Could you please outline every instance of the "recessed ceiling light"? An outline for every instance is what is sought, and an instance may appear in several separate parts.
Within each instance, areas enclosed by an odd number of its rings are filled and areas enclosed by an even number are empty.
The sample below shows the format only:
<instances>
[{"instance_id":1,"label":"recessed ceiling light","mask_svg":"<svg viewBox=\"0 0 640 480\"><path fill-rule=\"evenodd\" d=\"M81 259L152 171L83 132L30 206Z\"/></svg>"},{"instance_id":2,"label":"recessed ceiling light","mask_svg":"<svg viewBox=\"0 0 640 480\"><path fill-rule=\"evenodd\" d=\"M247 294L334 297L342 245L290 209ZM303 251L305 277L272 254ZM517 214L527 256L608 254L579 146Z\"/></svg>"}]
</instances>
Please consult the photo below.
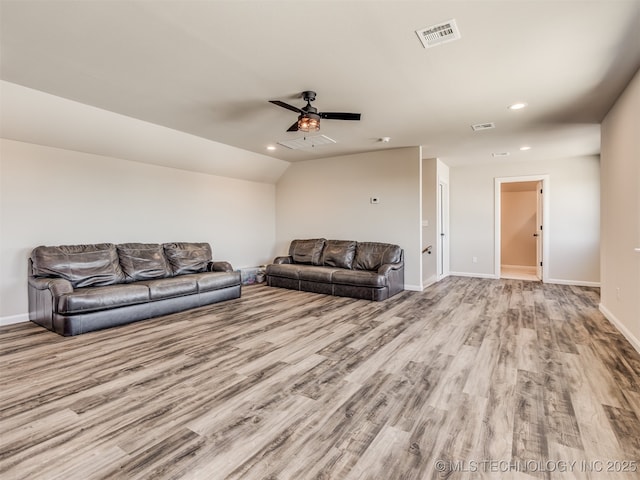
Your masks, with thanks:
<instances>
[{"instance_id":1,"label":"recessed ceiling light","mask_svg":"<svg viewBox=\"0 0 640 480\"><path fill-rule=\"evenodd\" d=\"M529 146L524 146L520 147L520 150L523 151L527 151L531 149L533 147Z\"/></svg>"},{"instance_id":2,"label":"recessed ceiling light","mask_svg":"<svg viewBox=\"0 0 640 480\"><path fill-rule=\"evenodd\" d=\"M276 147L272 145L270 145L266 147L268 151L269 150L272 151L276 150Z\"/></svg>"},{"instance_id":3,"label":"recessed ceiling light","mask_svg":"<svg viewBox=\"0 0 640 480\"><path fill-rule=\"evenodd\" d=\"M524 108L528 106L528 104L524 102L520 102L512 104L508 108L511 110L519 110Z\"/></svg>"}]
</instances>

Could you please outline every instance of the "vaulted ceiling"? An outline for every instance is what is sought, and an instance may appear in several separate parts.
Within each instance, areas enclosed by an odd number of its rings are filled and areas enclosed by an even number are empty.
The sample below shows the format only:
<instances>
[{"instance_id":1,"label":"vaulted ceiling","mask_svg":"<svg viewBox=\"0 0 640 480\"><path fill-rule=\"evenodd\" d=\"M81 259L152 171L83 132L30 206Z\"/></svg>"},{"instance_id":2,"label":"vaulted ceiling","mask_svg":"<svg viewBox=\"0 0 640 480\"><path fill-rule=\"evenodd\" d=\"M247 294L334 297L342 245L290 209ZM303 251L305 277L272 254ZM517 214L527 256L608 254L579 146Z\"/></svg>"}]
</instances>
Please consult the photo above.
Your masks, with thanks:
<instances>
[{"instance_id":1,"label":"vaulted ceiling","mask_svg":"<svg viewBox=\"0 0 640 480\"><path fill-rule=\"evenodd\" d=\"M388 148L422 145L424 158L437 157L451 165L497 161L493 154L508 153L507 161L556 158L599 153L599 123L640 65L640 0L368 1L133 1L1 0L1 78L6 81L147 122L289 162ZM296 114L267 102L275 98L302 107L301 91L316 90L316 106L323 111L361 112L361 121L322 120L320 132L337 143L293 151L277 143L305 136L300 132L285 132L296 119ZM454 19L462 37L425 50L415 30ZM38 143L37 132L10 128L15 139ZM471 124L494 122L493 130L472 131ZM522 100L528 107L514 112L506 107Z\"/></svg>"}]
</instances>

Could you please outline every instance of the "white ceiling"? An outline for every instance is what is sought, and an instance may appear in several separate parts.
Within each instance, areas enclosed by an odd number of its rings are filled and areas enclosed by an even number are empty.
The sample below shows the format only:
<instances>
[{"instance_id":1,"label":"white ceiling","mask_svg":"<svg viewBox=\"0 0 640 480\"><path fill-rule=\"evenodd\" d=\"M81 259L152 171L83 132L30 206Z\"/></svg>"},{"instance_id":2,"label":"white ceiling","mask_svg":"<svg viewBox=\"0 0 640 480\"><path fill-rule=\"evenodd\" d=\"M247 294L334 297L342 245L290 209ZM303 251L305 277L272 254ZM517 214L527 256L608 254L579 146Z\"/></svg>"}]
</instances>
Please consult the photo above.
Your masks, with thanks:
<instances>
[{"instance_id":1,"label":"white ceiling","mask_svg":"<svg viewBox=\"0 0 640 480\"><path fill-rule=\"evenodd\" d=\"M260 154L263 160L297 161L379 149L422 145L424 158L438 157L451 166L482 162L558 158L599 153L599 123L640 65L640 0L368 1L205 1L69 1L1 0L1 77L5 81ZM274 98L302 107L301 91L310 89L318 93L315 105L322 111L362 112L361 122L323 120L320 132L338 143L307 150L265 150L267 146L303 135L284 131L296 120L296 114L267 102ZM462 39L424 50L414 30L455 18ZM47 144L27 123L9 130L13 139ZM496 129L473 133L470 124L495 122ZM528 102L528 109L509 111L507 106L517 101ZM492 158L493 152L511 152L507 158ZM525 153L518 148L526 144L533 148ZM380 143L379 138L391 137L390 143Z\"/></svg>"}]
</instances>

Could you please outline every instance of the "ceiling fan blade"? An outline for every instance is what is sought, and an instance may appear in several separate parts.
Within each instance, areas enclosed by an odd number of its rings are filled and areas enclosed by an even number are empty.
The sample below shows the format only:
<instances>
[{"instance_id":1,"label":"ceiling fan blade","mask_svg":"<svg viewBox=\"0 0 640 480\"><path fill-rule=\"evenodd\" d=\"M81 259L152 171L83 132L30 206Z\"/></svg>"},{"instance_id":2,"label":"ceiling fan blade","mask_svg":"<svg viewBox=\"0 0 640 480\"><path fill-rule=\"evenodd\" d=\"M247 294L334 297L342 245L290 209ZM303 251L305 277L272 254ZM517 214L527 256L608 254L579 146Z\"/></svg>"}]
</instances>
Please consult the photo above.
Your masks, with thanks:
<instances>
[{"instance_id":1,"label":"ceiling fan blade","mask_svg":"<svg viewBox=\"0 0 640 480\"><path fill-rule=\"evenodd\" d=\"M287 132L293 132L298 131L298 121L297 121L287 129Z\"/></svg>"},{"instance_id":2,"label":"ceiling fan blade","mask_svg":"<svg viewBox=\"0 0 640 480\"><path fill-rule=\"evenodd\" d=\"M361 119L361 113L331 112L319 112L320 117L324 119L343 120L355 120L357 121Z\"/></svg>"},{"instance_id":3,"label":"ceiling fan blade","mask_svg":"<svg viewBox=\"0 0 640 480\"><path fill-rule=\"evenodd\" d=\"M305 113L300 108L293 106L281 101L277 100L269 100L270 103L274 104L289 110L299 113Z\"/></svg>"}]
</instances>

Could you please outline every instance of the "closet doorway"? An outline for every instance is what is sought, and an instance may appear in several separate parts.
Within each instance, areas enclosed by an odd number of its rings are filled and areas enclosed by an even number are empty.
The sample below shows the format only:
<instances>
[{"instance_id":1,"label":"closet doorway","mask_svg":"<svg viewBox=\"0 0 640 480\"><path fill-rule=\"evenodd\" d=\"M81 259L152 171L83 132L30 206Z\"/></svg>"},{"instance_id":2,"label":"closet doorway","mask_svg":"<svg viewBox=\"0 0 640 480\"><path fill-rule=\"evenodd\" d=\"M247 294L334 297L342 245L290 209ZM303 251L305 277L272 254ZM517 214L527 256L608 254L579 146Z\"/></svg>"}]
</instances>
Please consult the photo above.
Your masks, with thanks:
<instances>
[{"instance_id":1,"label":"closet doorway","mask_svg":"<svg viewBox=\"0 0 640 480\"><path fill-rule=\"evenodd\" d=\"M495 271L496 277L536 281L544 281L547 266L544 259L546 251L545 247L547 235L544 228L546 205L544 193L545 185L548 181L545 175L540 177L520 177L496 179L496 262Z\"/></svg>"}]
</instances>

